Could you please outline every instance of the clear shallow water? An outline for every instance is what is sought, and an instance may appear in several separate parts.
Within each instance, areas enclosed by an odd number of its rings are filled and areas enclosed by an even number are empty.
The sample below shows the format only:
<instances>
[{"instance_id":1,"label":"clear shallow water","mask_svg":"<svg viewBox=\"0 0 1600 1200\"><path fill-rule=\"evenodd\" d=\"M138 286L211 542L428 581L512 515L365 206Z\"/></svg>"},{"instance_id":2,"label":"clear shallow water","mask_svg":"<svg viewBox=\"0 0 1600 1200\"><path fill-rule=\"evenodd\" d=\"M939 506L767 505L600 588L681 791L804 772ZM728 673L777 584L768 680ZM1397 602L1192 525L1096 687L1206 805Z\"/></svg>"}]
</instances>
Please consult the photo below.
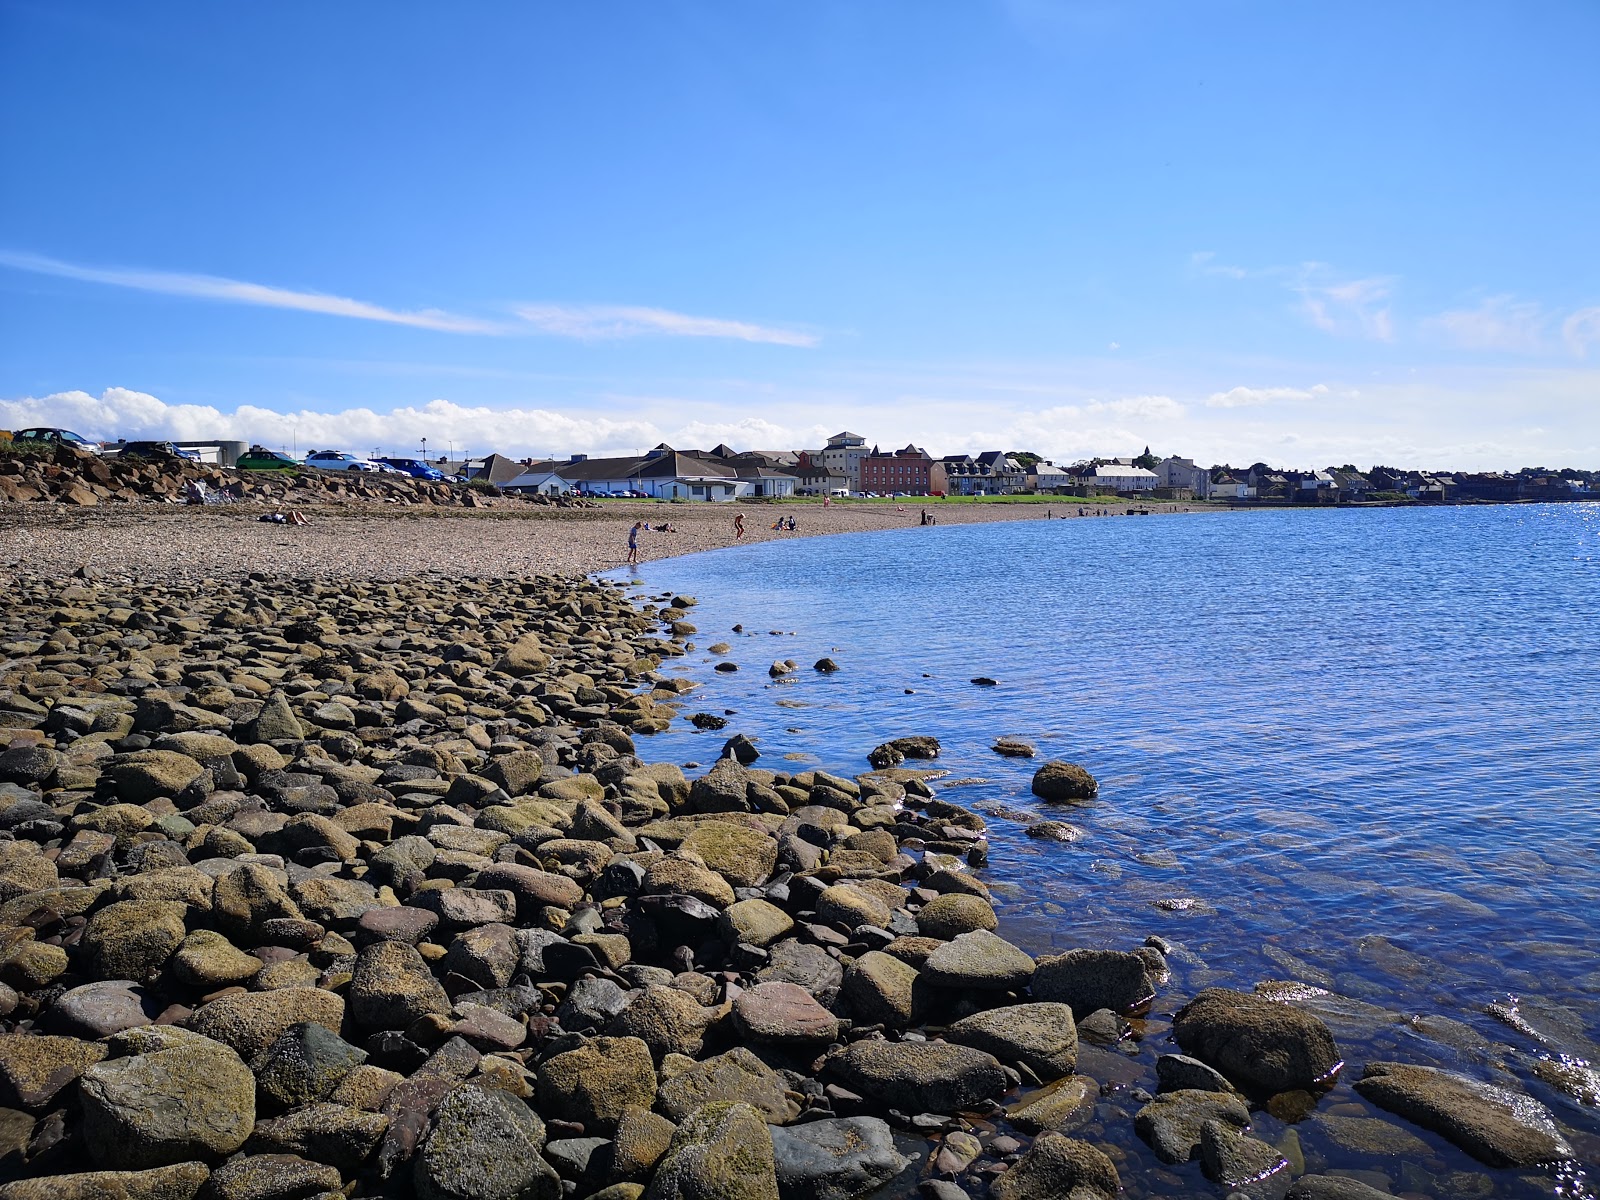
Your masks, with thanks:
<instances>
[{"instance_id":1,"label":"clear shallow water","mask_svg":"<svg viewBox=\"0 0 1600 1200\"><path fill-rule=\"evenodd\" d=\"M1174 976L1136 1042L1081 1069L1154 1089L1149 1063L1169 1046L1165 1016L1201 987L1296 979L1347 999L1322 1001L1351 1066L1319 1115L1372 1116L1348 1085L1369 1058L1432 1062L1491 1079L1504 1070L1554 1110L1589 1165L1600 1162L1600 1124L1580 1066L1563 1091L1545 1080L1600 1051L1600 506L1567 506L1239 514L1005 523L774 542L646 565L632 574L646 595L677 590L698 596L696 652L671 667L707 683L684 711L736 711L721 734L679 728L651 739L646 755L709 763L730 732L757 737L767 767L865 771L865 752L889 737L928 732L943 742L941 795L987 812L1002 932L1035 953L1080 946L1130 948L1152 933L1179 944ZM1429 1133L1430 1157L1352 1151L1350 1131L1318 1117L1291 1127L1258 1113L1257 1135L1298 1140L1309 1163L1381 1172L1397 1194L1485 1194L1458 1172L1483 1170ZM1048 810L1028 793L1034 763L1000 758L988 746L1007 734L1090 768L1102 786L1094 805ZM1103 1135L1123 1149L1131 1194L1210 1194L1196 1167L1161 1168L1125 1126L1137 1103L1111 1095ZM1087 834L1071 845L1027 839L1024 822L1042 816L1070 820ZM1548 1194L1565 1183L1490 1171L1495 1195ZM713 674L706 645L728 640L737 675ZM775 657L800 661L799 675L774 683L765 670ZM843 666L833 677L808 669L824 653ZM1509 1022L1485 1009L1517 1002Z\"/></svg>"}]
</instances>

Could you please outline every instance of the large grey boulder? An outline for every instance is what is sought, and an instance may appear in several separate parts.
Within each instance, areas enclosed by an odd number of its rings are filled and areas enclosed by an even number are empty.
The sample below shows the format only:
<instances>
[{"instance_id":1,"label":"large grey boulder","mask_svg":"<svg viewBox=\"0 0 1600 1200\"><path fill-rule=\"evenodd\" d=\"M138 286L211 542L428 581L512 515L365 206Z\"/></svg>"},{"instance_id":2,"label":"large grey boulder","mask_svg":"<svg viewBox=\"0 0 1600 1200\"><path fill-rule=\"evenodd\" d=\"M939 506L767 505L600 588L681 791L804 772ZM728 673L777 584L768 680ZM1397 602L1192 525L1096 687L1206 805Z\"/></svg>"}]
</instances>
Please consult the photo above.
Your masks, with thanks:
<instances>
[{"instance_id":1,"label":"large grey boulder","mask_svg":"<svg viewBox=\"0 0 1600 1200\"><path fill-rule=\"evenodd\" d=\"M975 1048L943 1042L890 1042L864 1040L854 1043L830 1058L825 1071L846 1087L906 1113L958 1111L1003 1092L1009 1084L1003 1068L993 1056Z\"/></svg>"},{"instance_id":2,"label":"large grey boulder","mask_svg":"<svg viewBox=\"0 0 1600 1200\"><path fill-rule=\"evenodd\" d=\"M1120 1179L1114 1164L1105 1154L1087 1143L1058 1133L1047 1132L1040 1135L1020 1160L990 1187L992 1200L1075 1200L1095 1196L1110 1200L1120 1192Z\"/></svg>"},{"instance_id":3,"label":"large grey boulder","mask_svg":"<svg viewBox=\"0 0 1600 1200\"><path fill-rule=\"evenodd\" d=\"M1221 1070L1233 1083L1264 1093L1317 1088L1329 1082L1343 1064L1331 1032L1319 1018L1298 1009L1251 994L1216 988L1205 989L1174 1016L1173 1033L1182 1050Z\"/></svg>"},{"instance_id":4,"label":"large grey boulder","mask_svg":"<svg viewBox=\"0 0 1600 1200\"><path fill-rule=\"evenodd\" d=\"M1128 1012L1144 1007L1155 995L1155 984L1149 973L1147 960L1137 953L1095 949L1077 949L1040 959L1032 983L1034 998L1067 1004L1079 1019L1102 1008L1116 1012Z\"/></svg>"},{"instance_id":5,"label":"large grey boulder","mask_svg":"<svg viewBox=\"0 0 1600 1200\"><path fill-rule=\"evenodd\" d=\"M431 1131L415 1160L412 1179L419 1200L558 1200L562 1192L559 1174L539 1155L545 1141L545 1125L526 1103L504 1091L465 1085L447 1095L436 1111Z\"/></svg>"},{"instance_id":6,"label":"large grey boulder","mask_svg":"<svg viewBox=\"0 0 1600 1200\"><path fill-rule=\"evenodd\" d=\"M1201 1132L1200 1154L1205 1173L1228 1194L1241 1196L1248 1200L1283 1200L1292 1182L1290 1164L1276 1148L1260 1140L1246 1136L1228 1122L1213 1120L1204 1123Z\"/></svg>"},{"instance_id":7,"label":"large grey boulder","mask_svg":"<svg viewBox=\"0 0 1600 1200\"><path fill-rule=\"evenodd\" d=\"M829 1118L791 1127L770 1128L780 1200L850 1200L876 1190L908 1165L911 1160L897 1153L890 1128L883 1120L873 1117Z\"/></svg>"},{"instance_id":8,"label":"large grey boulder","mask_svg":"<svg viewBox=\"0 0 1600 1200\"><path fill-rule=\"evenodd\" d=\"M1547 1108L1523 1093L1437 1068L1388 1062L1371 1062L1353 1087L1365 1098L1384 1109L1442 1135L1485 1164L1496 1167L1529 1166L1573 1157L1573 1148L1559 1132Z\"/></svg>"},{"instance_id":9,"label":"large grey boulder","mask_svg":"<svg viewBox=\"0 0 1600 1200\"><path fill-rule=\"evenodd\" d=\"M942 944L929 955L922 969L922 977L930 985L947 988L987 991L1013 991L1026 987L1036 971L1034 960L1019 948L990 931L978 929L961 935Z\"/></svg>"},{"instance_id":10,"label":"large grey boulder","mask_svg":"<svg viewBox=\"0 0 1600 1200\"><path fill-rule=\"evenodd\" d=\"M190 1031L169 1027L146 1026L123 1031L108 1039L114 1057L88 1068L80 1080L84 1143L92 1159L107 1167L121 1169L158 1167L196 1160L215 1161L240 1149L251 1132L255 1118L256 1080L239 1056L229 1047Z\"/></svg>"},{"instance_id":11,"label":"large grey boulder","mask_svg":"<svg viewBox=\"0 0 1600 1200\"><path fill-rule=\"evenodd\" d=\"M1208 1121L1221 1120L1244 1130L1250 1124L1249 1112L1242 1100L1232 1094L1201 1090L1179 1090L1160 1094L1135 1114L1134 1128L1165 1164L1191 1161L1200 1146L1203 1125Z\"/></svg>"},{"instance_id":12,"label":"large grey boulder","mask_svg":"<svg viewBox=\"0 0 1600 1200\"><path fill-rule=\"evenodd\" d=\"M1059 760L1052 760L1044 764L1036 771L1032 781L1032 793L1048 802L1075 802L1093 799L1098 793L1098 783L1088 771L1079 765Z\"/></svg>"},{"instance_id":13,"label":"large grey boulder","mask_svg":"<svg viewBox=\"0 0 1600 1200\"><path fill-rule=\"evenodd\" d=\"M1004 1061L1021 1062L1044 1081L1072 1073L1076 1065L1078 1041L1072 1010L1066 1004L1038 1002L1011 1006L981 1012L959 1020L946 1031L949 1040L983 1050Z\"/></svg>"}]
</instances>

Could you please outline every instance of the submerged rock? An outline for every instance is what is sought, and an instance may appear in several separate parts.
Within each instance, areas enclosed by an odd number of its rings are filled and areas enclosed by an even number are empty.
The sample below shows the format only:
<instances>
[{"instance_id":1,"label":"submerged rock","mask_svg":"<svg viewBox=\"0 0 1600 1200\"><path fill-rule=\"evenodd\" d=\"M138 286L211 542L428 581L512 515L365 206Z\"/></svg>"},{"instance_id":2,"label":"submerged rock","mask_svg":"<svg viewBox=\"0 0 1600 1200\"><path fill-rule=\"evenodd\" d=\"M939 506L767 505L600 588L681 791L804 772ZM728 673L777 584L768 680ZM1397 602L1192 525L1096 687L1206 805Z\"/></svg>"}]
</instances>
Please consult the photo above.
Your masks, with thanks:
<instances>
[{"instance_id":1,"label":"submerged rock","mask_svg":"<svg viewBox=\"0 0 1600 1200\"><path fill-rule=\"evenodd\" d=\"M1318 1018L1282 1003L1268 1001L1252 994L1208 987L1180 1010L1173 1021L1173 1034L1182 1050L1221 1070L1233 1083L1266 1093L1319 1088L1329 1081L1343 1065L1331 1033Z\"/></svg>"},{"instance_id":2,"label":"submerged rock","mask_svg":"<svg viewBox=\"0 0 1600 1200\"><path fill-rule=\"evenodd\" d=\"M1366 1100L1443 1136L1487 1165L1499 1167L1530 1166L1573 1157L1573 1148L1559 1132L1547 1108L1524 1093L1436 1068L1388 1062L1371 1062L1354 1086Z\"/></svg>"}]
</instances>

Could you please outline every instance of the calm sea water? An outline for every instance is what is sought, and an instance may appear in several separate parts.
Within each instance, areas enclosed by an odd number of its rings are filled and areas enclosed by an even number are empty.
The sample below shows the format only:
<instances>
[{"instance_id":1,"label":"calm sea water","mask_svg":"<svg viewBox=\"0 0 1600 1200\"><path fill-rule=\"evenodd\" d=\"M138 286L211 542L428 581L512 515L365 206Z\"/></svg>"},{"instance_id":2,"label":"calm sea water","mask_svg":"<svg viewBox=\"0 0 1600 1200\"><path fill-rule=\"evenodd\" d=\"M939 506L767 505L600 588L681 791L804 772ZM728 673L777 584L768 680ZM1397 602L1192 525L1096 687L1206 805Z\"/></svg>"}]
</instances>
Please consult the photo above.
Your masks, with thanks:
<instances>
[{"instance_id":1,"label":"calm sea water","mask_svg":"<svg viewBox=\"0 0 1600 1200\"><path fill-rule=\"evenodd\" d=\"M1255 1131L1319 1167L1353 1171L1400 1194L1493 1195L1584 1194L1581 1174L1485 1172L1436 1136L1374 1152L1375 1127L1339 1123L1375 1115L1347 1086L1370 1058L1433 1063L1523 1087L1551 1107L1589 1165L1600 1163L1600 933L1600 505L1219 514L950 526L760 544L647 565L627 574L646 595L678 590L699 597L697 651L672 667L706 683L686 711L734 712L722 734L681 729L653 738L646 754L709 764L729 732L750 734L772 768L863 771L867 750L895 735L931 733L943 742L941 794L988 813L1001 932L1037 954L1081 945L1131 948L1153 933L1174 942L1174 978L1132 1043L1086 1055L1084 1073L1117 1084L1090 1132L1121 1152L1131 1195L1210 1194L1196 1167L1162 1168L1131 1133L1132 1089L1153 1087L1152 1061L1170 1046L1167 1017L1200 987L1282 980L1310 984L1351 1065L1314 1116L1290 1125L1261 1112ZM1007 734L1091 769L1102 785L1095 804L1049 811L1028 792L1034 763L999 758L988 747ZM1086 836L1071 845L1027 839L1024 826L1044 815L1073 822ZM707 645L727 640L738 674L712 674ZM773 682L765 669L777 657L800 661L799 675ZM843 667L830 677L808 669L824 653Z\"/></svg>"}]
</instances>

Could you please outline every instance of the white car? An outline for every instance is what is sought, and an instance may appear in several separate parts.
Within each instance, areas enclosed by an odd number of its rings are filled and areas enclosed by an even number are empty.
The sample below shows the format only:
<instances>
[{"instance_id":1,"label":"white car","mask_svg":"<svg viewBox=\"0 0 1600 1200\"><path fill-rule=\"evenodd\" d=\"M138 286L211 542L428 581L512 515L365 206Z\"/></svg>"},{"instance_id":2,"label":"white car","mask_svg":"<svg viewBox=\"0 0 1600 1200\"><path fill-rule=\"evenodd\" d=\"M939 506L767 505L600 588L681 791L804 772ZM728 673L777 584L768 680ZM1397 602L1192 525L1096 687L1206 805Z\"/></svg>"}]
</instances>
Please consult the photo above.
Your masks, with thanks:
<instances>
[{"instance_id":1,"label":"white car","mask_svg":"<svg viewBox=\"0 0 1600 1200\"><path fill-rule=\"evenodd\" d=\"M367 459L344 452L326 450L312 452L306 456L305 462L306 466L329 471L351 471L363 473L381 473L379 465Z\"/></svg>"}]
</instances>

